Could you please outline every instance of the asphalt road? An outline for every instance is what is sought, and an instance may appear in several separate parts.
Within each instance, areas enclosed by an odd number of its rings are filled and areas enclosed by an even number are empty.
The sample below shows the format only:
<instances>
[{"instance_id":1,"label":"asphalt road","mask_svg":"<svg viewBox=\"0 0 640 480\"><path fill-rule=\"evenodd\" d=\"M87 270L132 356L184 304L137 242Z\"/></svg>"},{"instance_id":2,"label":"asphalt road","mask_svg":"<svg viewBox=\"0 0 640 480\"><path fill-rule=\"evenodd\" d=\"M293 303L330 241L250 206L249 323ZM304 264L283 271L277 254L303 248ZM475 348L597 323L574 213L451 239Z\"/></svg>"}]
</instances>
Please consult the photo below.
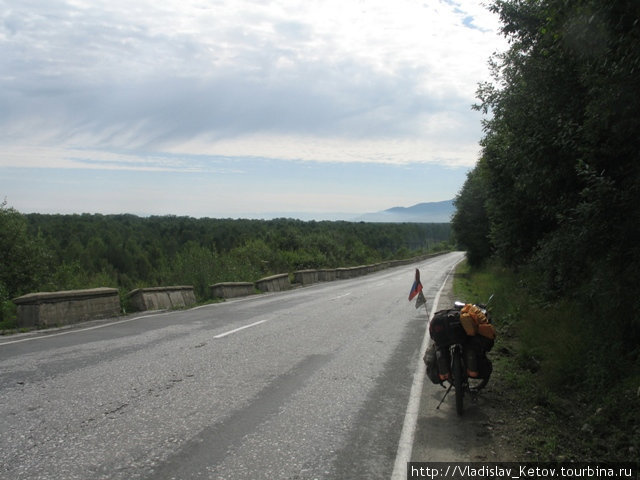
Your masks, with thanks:
<instances>
[{"instance_id":1,"label":"asphalt road","mask_svg":"<svg viewBox=\"0 0 640 480\"><path fill-rule=\"evenodd\" d=\"M187 310L124 318L44 334L11 336L0 340L0 479L21 479L384 479L391 476L412 382L425 332L426 312L406 301L416 267L420 267L428 307L449 271L463 253L451 253L413 265L383 271L360 278L319 284L282 293L261 295Z\"/></svg>"}]
</instances>

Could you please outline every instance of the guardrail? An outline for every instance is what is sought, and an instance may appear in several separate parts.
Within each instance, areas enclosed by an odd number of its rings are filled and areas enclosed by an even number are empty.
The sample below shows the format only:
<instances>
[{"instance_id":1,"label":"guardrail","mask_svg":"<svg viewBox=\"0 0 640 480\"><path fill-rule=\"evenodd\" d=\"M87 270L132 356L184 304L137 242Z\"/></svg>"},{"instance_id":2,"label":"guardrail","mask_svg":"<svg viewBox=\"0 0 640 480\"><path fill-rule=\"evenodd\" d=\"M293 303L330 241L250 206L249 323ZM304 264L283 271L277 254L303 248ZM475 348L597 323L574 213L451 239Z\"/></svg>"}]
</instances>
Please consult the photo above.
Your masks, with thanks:
<instances>
[{"instance_id":1,"label":"guardrail","mask_svg":"<svg viewBox=\"0 0 640 480\"><path fill-rule=\"evenodd\" d=\"M294 279L294 283L304 285L315 283L319 281L319 270L301 270L293 272Z\"/></svg>"},{"instance_id":2,"label":"guardrail","mask_svg":"<svg viewBox=\"0 0 640 480\"><path fill-rule=\"evenodd\" d=\"M168 287L160 287L142 288L131 291L128 295L129 304L136 311L159 310L186 307L196 304L196 300L193 286L170 286Z\"/></svg>"},{"instance_id":3,"label":"guardrail","mask_svg":"<svg viewBox=\"0 0 640 480\"><path fill-rule=\"evenodd\" d=\"M288 272L284 274L275 275L263 278L255 282L255 287L259 290L263 292L276 292L285 290L289 289L291 285Z\"/></svg>"},{"instance_id":4,"label":"guardrail","mask_svg":"<svg viewBox=\"0 0 640 480\"><path fill-rule=\"evenodd\" d=\"M248 282L222 282L210 286L211 298L232 298L242 296L247 296L253 294L255 290L254 283Z\"/></svg>"},{"instance_id":5,"label":"guardrail","mask_svg":"<svg viewBox=\"0 0 640 480\"><path fill-rule=\"evenodd\" d=\"M443 252L405 260L387 261L375 264L331 269L309 269L293 271L293 284L303 286L310 285L315 283L354 278L389 268L413 263L448 252ZM254 288L263 292L276 292L286 290L292 287L288 272L263 278L254 283L244 282L228 282L215 284L210 286L212 298L234 298L240 296L246 296L254 293Z\"/></svg>"},{"instance_id":6,"label":"guardrail","mask_svg":"<svg viewBox=\"0 0 640 480\"><path fill-rule=\"evenodd\" d=\"M321 270L317 270L318 274L318 281L322 282L331 281L335 281L337 278L335 269L319 269Z\"/></svg>"},{"instance_id":7,"label":"guardrail","mask_svg":"<svg viewBox=\"0 0 640 480\"><path fill-rule=\"evenodd\" d=\"M17 309L19 327L35 327L58 326L94 319L116 317L121 313L120 301L117 289L103 287L94 289L54 292L33 293L14 299ZM129 293L127 297L130 306L137 311L169 309L194 305L196 300L193 286L139 288ZM388 268L410 264L449 252L440 252L406 260L388 261L376 264L333 269L301 270L293 272L294 284L303 286L323 282L354 278ZM227 282L210 285L211 298L231 298L253 294L256 289L262 292L278 292L292 288L289 273L284 273L263 278L255 282Z\"/></svg>"},{"instance_id":8,"label":"guardrail","mask_svg":"<svg viewBox=\"0 0 640 480\"><path fill-rule=\"evenodd\" d=\"M120 299L117 289L103 287L83 290L31 293L12 300L17 307L17 323L20 328L29 327L38 327L61 326L91 320L118 316L121 310Z\"/></svg>"}]
</instances>

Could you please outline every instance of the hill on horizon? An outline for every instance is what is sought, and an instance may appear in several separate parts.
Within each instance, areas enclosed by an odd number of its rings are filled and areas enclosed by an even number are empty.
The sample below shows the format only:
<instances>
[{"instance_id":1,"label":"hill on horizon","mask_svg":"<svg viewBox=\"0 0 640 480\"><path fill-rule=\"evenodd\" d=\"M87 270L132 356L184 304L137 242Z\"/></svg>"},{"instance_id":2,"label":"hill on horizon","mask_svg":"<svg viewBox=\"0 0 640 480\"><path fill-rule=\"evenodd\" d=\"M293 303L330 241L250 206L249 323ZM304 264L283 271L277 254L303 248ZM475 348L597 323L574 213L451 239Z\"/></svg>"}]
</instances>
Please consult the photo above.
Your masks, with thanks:
<instances>
[{"instance_id":1,"label":"hill on horizon","mask_svg":"<svg viewBox=\"0 0 640 480\"><path fill-rule=\"evenodd\" d=\"M392 223L403 223L407 222L414 223L450 223L455 210L453 203L453 199L444 201L420 203L409 207L393 207L383 211L361 215L353 219L353 221Z\"/></svg>"}]
</instances>

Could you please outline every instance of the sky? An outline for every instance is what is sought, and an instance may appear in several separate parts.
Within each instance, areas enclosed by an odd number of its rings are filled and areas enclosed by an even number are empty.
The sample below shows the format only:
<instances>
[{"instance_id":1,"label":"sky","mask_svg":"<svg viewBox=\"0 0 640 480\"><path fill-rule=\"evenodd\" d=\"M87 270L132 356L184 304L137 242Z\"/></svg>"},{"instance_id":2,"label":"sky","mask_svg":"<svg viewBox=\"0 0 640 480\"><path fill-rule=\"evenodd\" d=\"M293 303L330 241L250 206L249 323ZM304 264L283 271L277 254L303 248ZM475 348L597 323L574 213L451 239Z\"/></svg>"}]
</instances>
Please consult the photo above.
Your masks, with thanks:
<instances>
[{"instance_id":1,"label":"sky","mask_svg":"<svg viewBox=\"0 0 640 480\"><path fill-rule=\"evenodd\" d=\"M478 83L489 80L489 56L506 48L498 20L479 0L279 0L0 0L0 200L23 213L132 213L138 215L186 215L195 217L262 218L289 216L300 218L335 219L391 208L454 198L480 156L481 114L472 108Z\"/></svg>"}]
</instances>

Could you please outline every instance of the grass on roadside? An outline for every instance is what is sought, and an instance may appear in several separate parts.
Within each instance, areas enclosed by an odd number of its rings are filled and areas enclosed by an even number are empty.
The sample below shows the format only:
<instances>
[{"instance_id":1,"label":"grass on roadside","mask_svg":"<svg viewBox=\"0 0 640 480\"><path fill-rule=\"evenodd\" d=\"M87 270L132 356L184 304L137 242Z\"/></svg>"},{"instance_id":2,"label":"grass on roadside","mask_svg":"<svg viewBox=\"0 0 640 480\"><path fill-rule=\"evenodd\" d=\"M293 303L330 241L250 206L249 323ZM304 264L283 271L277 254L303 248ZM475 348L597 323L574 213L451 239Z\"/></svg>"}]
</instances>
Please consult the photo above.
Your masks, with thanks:
<instances>
[{"instance_id":1,"label":"grass on roadside","mask_svg":"<svg viewBox=\"0 0 640 480\"><path fill-rule=\"evenodd\" d=\"M484 303L493 294L490 309L498 337L490 356L494 364L493 389L500 392L492 401L499 403L501 435L507 439L517 461L625 461L638 458L640 450L640 370L637 355L632 352L628 355L610 354L597 334L585 327L580 314L581 309L567 300L542 305L528 293L520 276L498 265L489 265L481 269L470 269L466 262L458 266L454 280L454 295L463 301Z\"/></svg>"}]
</instances>

